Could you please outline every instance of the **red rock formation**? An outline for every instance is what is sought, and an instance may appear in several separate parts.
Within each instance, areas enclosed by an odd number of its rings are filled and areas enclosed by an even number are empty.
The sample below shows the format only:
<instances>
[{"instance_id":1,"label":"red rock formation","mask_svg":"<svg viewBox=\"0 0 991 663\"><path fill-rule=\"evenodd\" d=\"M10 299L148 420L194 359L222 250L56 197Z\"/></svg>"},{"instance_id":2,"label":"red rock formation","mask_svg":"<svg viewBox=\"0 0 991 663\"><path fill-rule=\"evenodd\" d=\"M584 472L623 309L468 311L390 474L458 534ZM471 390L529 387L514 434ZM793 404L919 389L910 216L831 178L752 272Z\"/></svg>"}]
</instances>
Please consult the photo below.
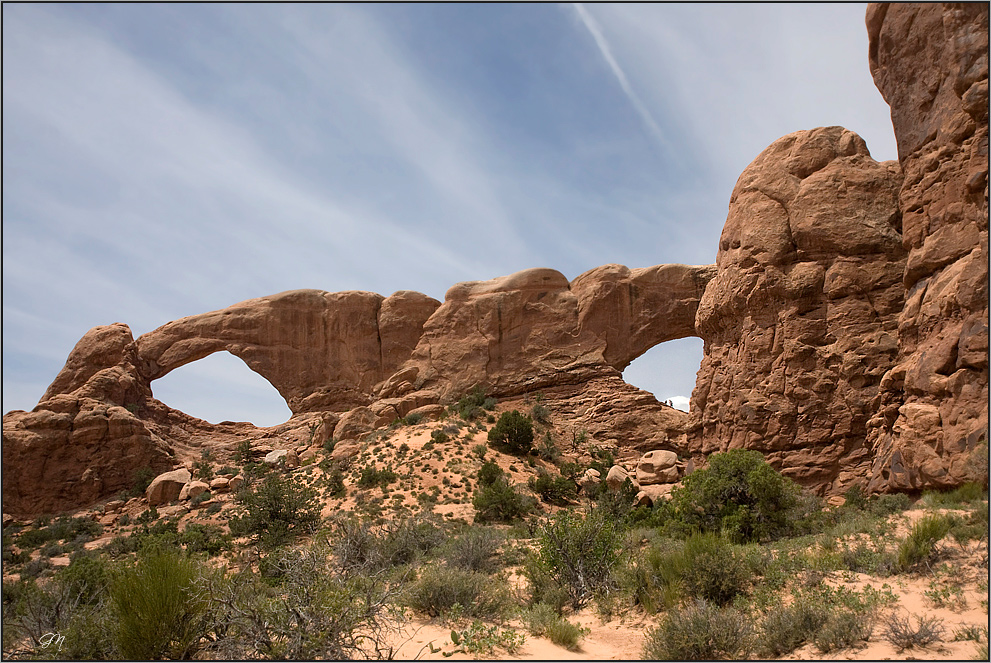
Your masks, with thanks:
<instances>
[{"instance_id":1,"label":"red rock formation","mask_svg":"<svg viewBox=\"0 0 991 663\"><path fill-rule=\"evenodd\" d=\"M607 265L585 272L570 283L561 273L550 269L532 269L487 281L460 283L448 290L445 301L423 327L423 334L409 361L379 389L380 397L396 397L423 390L442 400L456 398L477 384L500 396L521 394L564 384L582 384L593 378L619 374L635 358L660 342L694 335L694 310L714 270L712 266L663 265L639 270L617 265Z\"/></svg>"},{"instance_id":2,"label":"red rock formation","mask_svg":"<svg viewBox=\"0 0 991 663\"><path fill-rule=\"evenodd\" d=\"M882 375L890 368L897 346L897 317L904 299L901 279L905 263L897 201L902 176L896 162L874 162L861 137L838 126L793 133L774 142L747 167L734 188L717 255L717 275L708 285L697 312L696 328L706 345L691 405L693 421L688 441L692 453L704 455L739 447L761 450L777 468L800 483L823 491L837 490L866 476L872 458L863 443Z\"/></svg>"},{"instance_id":3,"label":"red rock formation","mask_svg":"<svg viewBox=\"0 0 991 663\"><path fill-rule=\"evenodd\" d=\"M907 301L899 319L899 350L897 363L883 379L880 407L871 423L870 441L876 456L871 475L872 490L902 490L951 487L975 477L974 450L988 435L988 8L986 3L948 4L871 4L867 13L870 66L877 87L890 106L904 180L899 199L908 258L904 274Z\"/></svg>"},{"instance_id":4,"label":"red rock formation","mask_svg":"<svg viewBox=\"0 0 991 663\"><path fill-rule=\"evenodd\" d=\"M592 432L610 428L609 437L626 444L673 444L684 432L684 415L661 405L649 394L624 384L619 371L640 353L660 341L693 334L694 309L713 269L672 265L636 270L610 265L580 276L575 287L554 270L531 270L489 281L452 286L444 305L419 293L403 291L386 298L372 293L301 290L245 301L225 309L173 321L135 340L123 323L93 329L83 337L33 413L13 412L3 416L4 510L17 514L56 512L86 504L133 487L135 470L148 466L159 473L197 458L204 445L227 455L244 439L269 440L273 447L291 448L330 438L354 439L403 415L455 398L479 383L499 397L565 385L581 385L561 398L581 397L565 407ZM286 424L265 429L234 421L213 425L167 407L152 397L151 382L176 368L221 350L228 350L275 385L295 414Z\"/></svg>"}]
</instances>

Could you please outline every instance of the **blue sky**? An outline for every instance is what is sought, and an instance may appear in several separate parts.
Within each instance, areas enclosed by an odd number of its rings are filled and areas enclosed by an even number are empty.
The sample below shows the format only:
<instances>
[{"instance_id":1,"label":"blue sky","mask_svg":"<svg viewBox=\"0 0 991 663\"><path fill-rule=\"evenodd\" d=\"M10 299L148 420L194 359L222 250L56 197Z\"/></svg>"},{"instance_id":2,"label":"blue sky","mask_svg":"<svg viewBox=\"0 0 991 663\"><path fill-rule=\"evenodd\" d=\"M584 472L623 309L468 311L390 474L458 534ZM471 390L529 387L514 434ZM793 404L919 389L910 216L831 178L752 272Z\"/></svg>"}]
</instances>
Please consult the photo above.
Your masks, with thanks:
<instances>
[{"instance_id":1,"label":"blue sky","mask_svg":"<svg viewBox=\"0 0 991 663\"><path fill-rule=\"evenodd\" d=\"M125 321L137 336L175 319L290 289L420 291L439 299L458 281L487 279L531 267L552 267L572 278L592 267L612 262L638 267L667 263L713 263L732 188L741 171L773 140L795 130L838 124L862 134L876 160L897 158L888 110L869 77L864 4L475 5L5 4L3 8L3 411L33 408L79 338L93 326ZM168 404L211 421L234 418L271 426L290 414L274 389L232 356L220 352L152 383L154 394ZM701 356L701 340L687 339L655 347L627 370L626 379L663 399L690 395Z\"/></svg>"}]
</instances>

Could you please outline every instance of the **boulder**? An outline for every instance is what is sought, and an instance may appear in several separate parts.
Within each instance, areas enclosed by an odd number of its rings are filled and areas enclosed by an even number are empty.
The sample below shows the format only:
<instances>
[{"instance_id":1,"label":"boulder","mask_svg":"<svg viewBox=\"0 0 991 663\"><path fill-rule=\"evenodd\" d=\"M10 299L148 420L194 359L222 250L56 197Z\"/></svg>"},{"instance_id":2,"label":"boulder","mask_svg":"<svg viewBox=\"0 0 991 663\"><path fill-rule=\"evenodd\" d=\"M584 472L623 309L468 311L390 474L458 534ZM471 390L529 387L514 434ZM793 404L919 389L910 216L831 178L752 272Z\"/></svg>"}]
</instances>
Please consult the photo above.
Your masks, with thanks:
<instances>
[{"instance_id":1,"label":"boulder","mask_svg":"<svg viewBox=\"0 0 991 663\"><path fill-rule=\"evenodd\" d=\"M146 496L150 506L155 506L172 502L178 499L183 487L192 479L189 471L183 468L163 473L154 478L146 490Z\"/></svg>"},{"instance_id":2,"label":"boulder","mask_svg":"<svg viewBox=\"0 0 991 663\"><path fill-rule=\"evenodd\" d=\"M657 484L642 486L634 500L634 505L639 506L652 506L660 500L669 499L675 484Z\"/></svg>"},{"instance_id":3,"label":"boulder","mask_svg":"<svg viewBox=\"0 0 991 663\"><path fill-rule=\"evenodd\" d=\"M657 484L675 483L679 477L679 471L677 465L677 453L667 450L653 450L643 455L638 462L636 468L636 479L641 486Z\"/></svg>"},{"instance_id":4,"label":"boulder","mask_svg":"<svg viewBox=\"0 0 991 663\"><path fill-rule=\"evenodd\" d=\"M579 479L578 483L583 492L587 494L593 491L601 482L601 475L599 471L593 468L588 468Z\"/></svg>"},{"instance_id":5,"label":"boulder","mask_svg":"<svg viewBox=\"0 0 991 663\"><path fill-rule=\"evenodd\" d=\"M235 492L243 485L244 481L244 477L240 474L231 478L228 483L228 488L231 492Z\"/></svg>"},{"instance_id":6,"label":"boulder","mask_svg":"<svg viewBox=\"0 0 991 663\"><path fill-rule=\"evenodd\" d=\"M230 479L225 477L216 477L210 481L209 488L210 492L225 492L229 489Z\"/></svg>"},{"instance_id":7,"label":"boulder","mask_svg":"<svg viewBox=\"0 0 991 663\"><path fill-rule=\"evenodd\" d=\"M636 480L635 476L631 476L626 469L619 465L613 465L610 469L606 477L606 482L608 489L614 492L619 490L628 478L631 481L635 489L639 490L640 487Z\"/></svg>"},{"instance_id":8,"label":"boulder","mask_svg":"<svg viewBox=\"0 0 991 663\"><path fill-rule=\"evenodd\" d=\"M210 488L208 483L201 481L192 481L184 485L178 496L178 501L185 501L189 499L192 499L205 492Z\"/></svg>"},{"instance_id":9,"label":"boulder","mask_svg":"<svg viewBox=\"0 0 991 663\"><path fill-rule=\"evenodd\" d=\"M299 467L299 458L294 450L278 449L270 452L264 457L263 462L267 465L274 467L282 465L287 468L294 468Z\"/></svg>"}]
</instances>

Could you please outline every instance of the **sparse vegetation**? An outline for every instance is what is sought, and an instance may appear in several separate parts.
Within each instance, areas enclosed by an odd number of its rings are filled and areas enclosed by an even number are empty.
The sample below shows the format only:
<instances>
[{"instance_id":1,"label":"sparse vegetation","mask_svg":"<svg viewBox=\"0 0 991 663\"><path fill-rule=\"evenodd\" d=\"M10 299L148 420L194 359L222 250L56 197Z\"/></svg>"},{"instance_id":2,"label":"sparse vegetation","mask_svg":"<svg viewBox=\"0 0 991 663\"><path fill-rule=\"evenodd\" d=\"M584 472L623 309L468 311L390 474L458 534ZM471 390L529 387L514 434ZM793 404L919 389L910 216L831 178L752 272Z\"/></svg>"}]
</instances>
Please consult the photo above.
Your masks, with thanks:
<instances>
[{"instance_id":1,"label":"sparse vegetation","mask_svg":"<svg viewBox=\"0 0 991 663\"><path fill-rule=\"evenodd\" d=\"M571 611L594 608L602 619L645 615L655 627L643 633L643 655L662 659L845 656L868 640L883 640L905 651L935 646L949 631L958 651L982 653L987 637L981 626L962 628L965 611L987 606L985 581L973 599L973 580L952 570L965 555L986 564L987 500L983 485L924 495L914 506L929 509L905 535L907 495L866 495L860 487L846 491L844 505L824 508L750 452L718 454L676 488L672 500L635 508L633 487L578 492L577 480L590 465L604 474L624 454L581 440L581 453L562 456L553 441L569 435L544 423L524 454L505 439L477 444L513 428L501 423L514 418L533 427L539 411L524 399L530 418L510 409L486 435L478 417L369 435L351 459L332 459L295 469L246 471L247 480L240 492L209 491L179 507L138 508L113 505L106 512L119 514L110 543L93 553L82 546L103 530L91 514L50 516L3 528L4 569L21 577L3 584L4 658L44 658L40 637L56 630L67 637L62 657L110 659L123 657L125 631L147 644L141 657L254 658L388 658L396 653L383 645L383 632L406 619L438 619L451 629L451 639L430 651L493 657L514 655L527 633L577 652L588 633ZM132 610L112 595L141 574L151 587L166 577L187 578L172 583L184 617L180 625L154 602ZM924 588L928 608L957 612L944 623L932 616L904 616L897 606L905 573ZM112 624L123 608L135 614L160 614L158 630ZM878 590L858 573L889 581ZM220 476L237 472L217 457ZM323 522L318 514L328 505L338 513ZM461 506L474 506L474 525ZM505 622L518 615L523 628Z\"/></svg>"}]
</instances>

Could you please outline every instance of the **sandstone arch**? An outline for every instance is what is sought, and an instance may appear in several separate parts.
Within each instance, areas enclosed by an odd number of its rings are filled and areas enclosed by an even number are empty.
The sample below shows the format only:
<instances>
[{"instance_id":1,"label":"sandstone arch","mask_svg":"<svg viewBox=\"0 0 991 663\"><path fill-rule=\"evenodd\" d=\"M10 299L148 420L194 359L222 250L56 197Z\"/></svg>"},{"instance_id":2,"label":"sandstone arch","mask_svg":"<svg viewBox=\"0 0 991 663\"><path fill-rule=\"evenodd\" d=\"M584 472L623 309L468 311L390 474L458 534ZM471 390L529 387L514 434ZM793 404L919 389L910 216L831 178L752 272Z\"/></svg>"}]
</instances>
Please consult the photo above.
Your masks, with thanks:
<instances>
[{"instance_id":1,"label":"sandstone arch","mask_svg":"<svg viewBox=\"0 0 991 663\"><path fill-rule=\"evenodd\" d=\"M323 410L343 411L369 403L372 388L409 356L418 339L423 324L440 303L418 292L400 291L387 298L374 293L357 291L331 293L318 290L295 290L243 302L221 310L192 316L169 323L136 339L139 369L147 382L160 378L176 368L222 350L230 352L271 383L285 399L292 413Z\"/></svg>"}]
</instances>

